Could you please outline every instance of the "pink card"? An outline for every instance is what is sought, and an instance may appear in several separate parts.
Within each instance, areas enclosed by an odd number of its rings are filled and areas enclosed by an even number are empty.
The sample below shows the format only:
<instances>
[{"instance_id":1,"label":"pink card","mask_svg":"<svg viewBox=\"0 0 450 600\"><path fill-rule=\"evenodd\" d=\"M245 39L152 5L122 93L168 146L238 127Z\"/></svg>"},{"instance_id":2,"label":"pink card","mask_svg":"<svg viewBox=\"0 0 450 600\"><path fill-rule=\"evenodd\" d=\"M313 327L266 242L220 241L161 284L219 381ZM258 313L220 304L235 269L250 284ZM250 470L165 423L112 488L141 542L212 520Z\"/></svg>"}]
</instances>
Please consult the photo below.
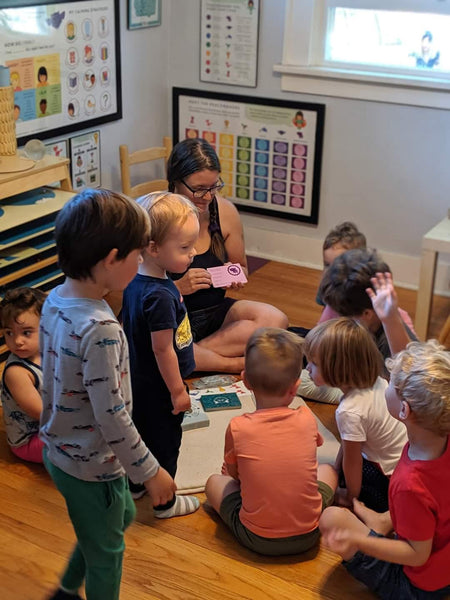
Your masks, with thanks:
<instances>
[{"instance_id":1,"label":"pink card","mask_svg":"<svg viewBox=\"0 0 450 600\"><path fill-rule=\"evenodd\" d=\"M227 287L234 283L247 283L247 278L240 264L236 263L237 264L230 264L217 267L212 267L207 269L211 276L212 280L212 285L217 288L222 287Z\"/></svg>"}]
</instances>

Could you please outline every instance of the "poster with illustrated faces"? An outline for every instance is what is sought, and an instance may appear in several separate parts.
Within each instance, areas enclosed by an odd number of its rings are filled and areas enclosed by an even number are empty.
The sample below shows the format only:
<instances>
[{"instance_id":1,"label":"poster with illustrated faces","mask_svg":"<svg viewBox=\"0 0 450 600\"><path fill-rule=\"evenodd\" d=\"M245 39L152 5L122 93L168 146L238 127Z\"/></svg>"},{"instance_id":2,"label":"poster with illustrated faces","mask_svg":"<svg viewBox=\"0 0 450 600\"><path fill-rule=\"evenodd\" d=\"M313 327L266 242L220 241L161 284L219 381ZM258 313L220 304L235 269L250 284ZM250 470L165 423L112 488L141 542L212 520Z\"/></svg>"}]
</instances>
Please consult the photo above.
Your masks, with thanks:
<instances>
[{"instance_id":1,"label":"poster with illustrated faces","mask_svg":"<svg viewBox=\"0 0 450 600\"><path fill-rule=\"evenodd\" d=\"M44 3L39 0L34 4L23 6L17 0L11 8L0 8L0 63L9 68L10 80L14 90L14 111L16 126L16 135L21 144L33 137L49 137L91 126L98 123L120 118L118 71L118 41L115 34L118 0L90 0L59 3Z\"/></svg>"},{"instance_id":2,"label":"poster with illustrated faces","mask_svg":"<svg viewBox=\"0 0 450 600\"><path fill-rule=\"evenodd\" d=\"M225 185L220 194L233 201L240 210L317 224L319 207L321 162L325 107L321 104L276 100L178 88L174 88L174 143L185 138L203 138L213 146L219 158L221 166L221 177Z\"/></svg>"}]
</instances>

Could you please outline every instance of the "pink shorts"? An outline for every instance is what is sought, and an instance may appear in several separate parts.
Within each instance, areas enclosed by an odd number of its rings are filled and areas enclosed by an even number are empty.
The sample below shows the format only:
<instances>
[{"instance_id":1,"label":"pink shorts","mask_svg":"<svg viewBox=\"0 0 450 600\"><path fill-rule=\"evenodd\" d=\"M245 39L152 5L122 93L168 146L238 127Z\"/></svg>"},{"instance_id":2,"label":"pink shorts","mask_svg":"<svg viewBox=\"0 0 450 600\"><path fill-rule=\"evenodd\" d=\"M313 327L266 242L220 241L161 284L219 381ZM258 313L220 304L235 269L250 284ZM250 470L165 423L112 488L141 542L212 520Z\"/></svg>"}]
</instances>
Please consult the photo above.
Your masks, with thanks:
<instances>
[{"instance_id":1,"label":"pink shorts","mask_svg":"<svg viewBox=\"0 0 450 600\"><path fill-rule=\"evenodd\" d=\"M15 455L23 460L36 463L43 463L42 451L44 444L39 438L37 434L32 436L28 442L28 443L18 447L10 447L11 450Z\"/></svg>"}]
</instances>

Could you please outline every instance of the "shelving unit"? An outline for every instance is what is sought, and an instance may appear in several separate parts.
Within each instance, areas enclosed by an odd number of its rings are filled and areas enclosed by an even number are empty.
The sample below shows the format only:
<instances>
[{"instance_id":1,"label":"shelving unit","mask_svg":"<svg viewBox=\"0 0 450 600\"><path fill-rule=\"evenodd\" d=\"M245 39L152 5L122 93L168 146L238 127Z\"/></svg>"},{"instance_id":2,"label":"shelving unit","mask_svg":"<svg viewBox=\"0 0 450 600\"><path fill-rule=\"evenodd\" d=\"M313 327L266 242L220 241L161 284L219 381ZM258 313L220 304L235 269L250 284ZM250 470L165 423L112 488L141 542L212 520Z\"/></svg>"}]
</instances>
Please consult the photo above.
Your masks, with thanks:
<instances>
[{"instance_id":1,"label":"shelving unit","mask_svg":"<svg viewBox=\"0 0 450 600\"><path fill-rule=\"evenodd\" d=\"M29 170L12 173L0 173L0 298L8 288L26 286L49 290L63 280L63 276L57 266L56 248L53 236L55 218L59 211L73 196L69 171L69 159L46 156ZM0 362L4 360L7 350L0 338ZM49 187L59 182L60 187Z\"/></svg>"}]
</instances>

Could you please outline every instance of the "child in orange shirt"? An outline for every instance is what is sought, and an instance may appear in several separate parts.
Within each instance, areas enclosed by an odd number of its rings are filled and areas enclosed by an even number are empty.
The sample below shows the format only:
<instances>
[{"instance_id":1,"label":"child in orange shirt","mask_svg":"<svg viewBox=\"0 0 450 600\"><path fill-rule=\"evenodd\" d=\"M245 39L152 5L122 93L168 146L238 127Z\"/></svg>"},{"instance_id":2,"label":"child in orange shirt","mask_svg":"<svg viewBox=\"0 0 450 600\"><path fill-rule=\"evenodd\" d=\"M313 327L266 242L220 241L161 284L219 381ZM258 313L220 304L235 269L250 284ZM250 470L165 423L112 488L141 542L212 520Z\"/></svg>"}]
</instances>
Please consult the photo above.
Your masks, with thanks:
<instances>
[{"instance_id":1,"label":"child in orange shirt","mask_svg":"<svg viewBox=\"0 0 450 600\"><path fill-rule=\"evenodd\" d=\"M227 474L209 476L205 490L208 501L229 527L240 543L258 553L275 556L305 552L317 543L319 537L318 522L323 508L332 503L337 483L337 474L330 465L317 465L317 447L323 444L314 416L306 405L295 409L289 408L297 388L303 358L300 338L294 334L278 328L263 328L255 331L248 341L245 356L245 369L242 373L244 383L255 395L257 411L232 418L225 435L225 463Z\"/></svg>"}]
</instances>

